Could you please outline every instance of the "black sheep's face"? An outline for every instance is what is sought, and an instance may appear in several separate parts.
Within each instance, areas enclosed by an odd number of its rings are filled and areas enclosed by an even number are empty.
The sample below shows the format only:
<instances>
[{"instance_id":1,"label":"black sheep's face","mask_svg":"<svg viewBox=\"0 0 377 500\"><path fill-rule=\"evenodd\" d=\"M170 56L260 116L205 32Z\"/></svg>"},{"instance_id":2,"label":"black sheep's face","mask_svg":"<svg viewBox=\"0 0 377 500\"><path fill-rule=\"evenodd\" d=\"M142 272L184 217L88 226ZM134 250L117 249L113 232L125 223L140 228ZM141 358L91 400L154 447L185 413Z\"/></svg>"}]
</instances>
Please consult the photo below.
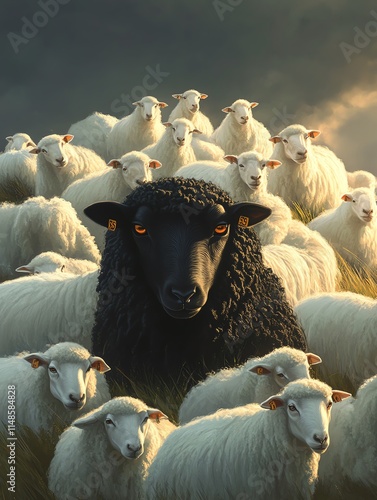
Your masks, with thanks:
<instances>
[{"instance_id":1,"label":"black sheep's face","mask_svg":"<svg viewBox=\"0 0 377 500\"><path fill-rule=\"evenodd\" d=\"M188 217L186 212L170 213L153 212L148 206L142 206L133 211L123 205L113 202L103 202L92 205L85 210L86 215L105 226L109 220L115 221L118 228L124 225L130 233L137 247L141 266L148 284L168 315L180 319L186 319L194 317L206 303L209 293L220 267L228 239L233 237L233 229L239 225L247 227L261 221L271 213L268 208L253 203L241 203L233 205L226 209L221 205L209 206L201 210L193 210Z\"/></svg>"}]
</instances>

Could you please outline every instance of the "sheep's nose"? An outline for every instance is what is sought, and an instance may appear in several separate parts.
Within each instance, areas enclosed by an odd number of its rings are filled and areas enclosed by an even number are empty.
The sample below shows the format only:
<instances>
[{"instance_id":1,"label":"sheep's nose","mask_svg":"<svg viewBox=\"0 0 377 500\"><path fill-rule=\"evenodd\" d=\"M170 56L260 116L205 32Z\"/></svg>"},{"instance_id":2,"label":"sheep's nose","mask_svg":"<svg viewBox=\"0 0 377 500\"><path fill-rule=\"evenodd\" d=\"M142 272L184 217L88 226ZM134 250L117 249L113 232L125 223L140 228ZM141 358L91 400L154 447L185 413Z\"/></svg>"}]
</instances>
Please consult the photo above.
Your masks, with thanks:
<instances>
[{"instance_id":1,"label":"sheep's nose","mask_svg":"<svg viewBox=\"0 0 377 500\"><path fill-rule=\"evenodd\" d=\"M85 394L82 394L81 398L79 395L75 394L69 394L69 399L74 402L77 403L79 403L83 401L85 397Z\"/></svg>"},{"instance_id":2,"label":"sheep's nose","mask_svg":"<svg viewBox=\"0 0 377 500\"><path fill-rule=\"evenodd\" d=\"M138 452L142 448L141 444L137 445L133 445L127 444L127 449L133 452Z\"/></svg>"},{"instance_id":3,"label":"sheep's nose","mask_svg":"<svg viewBox=\"0 0 377 500\"><path fill-rule=\"evenodd\" d=\"M185 142L185 138L182 138L178 137L177 140L179 143L183 144Z\"/></svg>"},{"instance_id":4,"label":"sheep's nose","mask_svg":"<svg viewBox=\"0 0 377 500\"><path fill-rule=\"evenodd\" d=\"M153 118L152 117L152 115L150 114L146 114L146 118L149 119Z\"/></svg>"},{"instance_id":5,"label":"sheep's nose","mask_svg":"<svg viewBox=\"0 0 377 500\"><path fill-rule=\"evenodd\" d=\"M245 120L243 121L248 121L249 119L250 118L246 115L247 116L241 116L241 119Z\"/></svg>"},{"instance_id":6,"label":"sheep's nose","mask_svg":"<svg viewBox=\"0 0 377 500\"><path fill-rule=\"evenodd\" d=\"M172 294L179 299L179 301L183 304L188 304L193 296L196 292L196 286L193 290L187 291L183 291L172 289Z\"/></svg>"},{"instance_id":7,"label":"sheep's nose","mask_svg":"<svg viewBox=\"0 0 377 500\"><path fill-rule=\"evenodd\" d=\"M367 210L363 209L363 213L365 213L367 215L371 215L373 213L373 209L369 210Z\"/></svg>"},{"instance_id":8,"label":"sheep's nose","mask_svg":"<svg viewBox=\"0 0 377 500\"><path fill-rule=\"evenodd\" d=\"M299 151L297 154L301 156L305 156L307 155L307 151L306 149L302 151Z\"/></svg>"},{"instance_id":9,"label":"sheep's nose","mask_svg":"<svg viewBox=\"0 0 377 500\"><path fill-rule=\"evenodd\" d=\"M61 164L63 164L65 161L63 157L56 159L57 162Z\"/></svg>"},{"instance_id":10,"label":"sheep's nose","mask_svg":"<svg viewBox=\"0 0 377 500\"><path fill-rule=\"evenodd\" d=\"M251 179L254 180L260 180L261 179L261 175L257 176L258 177L254 176L251 176Z\"/></svg>"},{"instance_id":11,"label":"sheep's nose","mask_svg":"<svg viewBox=\"0 0 377 500\"><path fill-rule=\"evenodd\" d=\"M319 434L314 434L313 439L317 442L322 445L326 445L328 440L328 436L329 435L325 434L322 436L317 435Z\"/></svg>"},{"instance_id":12,"label":"sheep's nose","mask_svg":"<svg viewBox=\"0 0 377 500\"><path fill-rule=\"evenodd\" d=\"M197 104L193 104L192 107L192 109L197 110L198 109L198 105Z\"/></svg>"}]
</instances>

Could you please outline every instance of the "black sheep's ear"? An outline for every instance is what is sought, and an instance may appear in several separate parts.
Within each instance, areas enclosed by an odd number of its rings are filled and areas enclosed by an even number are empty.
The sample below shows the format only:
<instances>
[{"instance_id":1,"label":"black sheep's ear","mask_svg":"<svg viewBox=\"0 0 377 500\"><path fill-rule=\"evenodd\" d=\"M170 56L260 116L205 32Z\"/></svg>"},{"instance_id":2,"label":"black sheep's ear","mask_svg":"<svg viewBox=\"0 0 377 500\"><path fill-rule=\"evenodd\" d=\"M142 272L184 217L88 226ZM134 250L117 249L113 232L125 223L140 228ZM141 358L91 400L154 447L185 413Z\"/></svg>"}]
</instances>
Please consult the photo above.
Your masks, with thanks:
<instances>
[{"instance_id":1,"label":"black sheep's ear","mask_svg":"<svg viewBox=\"0 0 377 500\"><path fill-rule=\"evenodd\" d=\"M249 227L254 225L262 221L271 215L271 209L259 204L253 203L243 202L241 203L237 203L231 206L227 211L231 217L233 221L237 223L241 227Z\"/></svg>"},{"instance_id":2,"label":"black sheep's ear","mask_svg":"<svg viewBox=\"0 0 377 500\"><path fill-rule=\"evenodd\" d=\"M120 227L124 227L125 223L130 220L130 209L117 202L107 202L105 201L92 204L84 209L85 215L98 224L105 227L110 231L114 231Z\"/></svg>"}]
</instances>

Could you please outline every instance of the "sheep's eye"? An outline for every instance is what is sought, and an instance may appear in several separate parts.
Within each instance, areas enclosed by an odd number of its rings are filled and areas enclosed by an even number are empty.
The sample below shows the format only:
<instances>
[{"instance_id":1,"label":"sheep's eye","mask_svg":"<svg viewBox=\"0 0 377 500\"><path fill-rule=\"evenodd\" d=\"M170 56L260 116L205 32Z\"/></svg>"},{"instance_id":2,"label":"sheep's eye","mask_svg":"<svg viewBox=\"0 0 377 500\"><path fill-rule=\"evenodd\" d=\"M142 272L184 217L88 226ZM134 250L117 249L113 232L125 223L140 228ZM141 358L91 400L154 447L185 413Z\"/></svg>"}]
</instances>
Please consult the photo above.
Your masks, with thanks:
<instances>
[{"instance_id":1,"label":"sheep's eye","mask_svg":"<svg viewBox=\"0 0 377 500\"><path fill-rule=\"evenodd\" d=\"M261 167L263 168L266 167L266 163L262 163Z\"/></svg>"},{"instance_id":2,"label":"sheep's eye","mask_svg":"<svg viewBox=\"0 0 377 500\"><path fill-rule=\"evenodd\" d=\"M124 171L126 171L128 167L127 166L123 166L122 169Z\"/></svg>"},{"instance_id":3,"label":"sheep's eye","mask_svg":"<svg viewBox=\"0 0 377 500\"><path fill-rule=\"evenodd\" d=\"M185 99L188 97L182 96L184 100Z\"/></svg>"},{"instance_id":4,"label":"sheep's eye","mask_svg":"<svg viewBox=\"0 0 377 500\"><path fill-rule=\"evenodd\" d=\"M289 141L285 139L284 138L282 142L287 144L288 142Z\"/></svg>"},{"instance_id":5,"label":"sheep's eye","mask_svg":"<svg viewBox=\"0 0 377 500\"><path fill-rule=\"evenodd\" d=\"M291 404L289 405L288 406L289 410L293 412L298 410L297 409L295 406L296 405Z\"/></svg>"},{"instance_id":6,"label":"sheep's eye","mask_svg":"<svg viewBox=\"0 0 377 500\"><path fill-rule=\"evenodd\" d=\"M47 153L47 150L46 149L42 149L40 150L44 153Z\"/></svg>"},{"instance_id":7,"label":"sheep's eye","mask_svg":"<svg viewBox=\"0 0 377 500\"><path fill-rule=\"evenodd\" d=\"M304 135L304 139L307 140L309 136L308 135Z\"/></svg>"},{"instance_id":8,"label":"sheep's eye","mask_svg":"<svg viewBox=\"0 0 377 500\"><path fill-rule=\"evenodd\" d=\"M40 274L40 271L36 270L35 270L33 274Z\"/></svg>"},{"instance_id":9,"label":"sheep's eye","mask_svg":"<svg viewBox=\"0 0 377 500\"><path fill-rule=\"evenodd\" d=\"M283 373L279 373L276 375L280 378L286 378L284 374Z\"/></svg>"},{"instance_id":10,"label":"sheep's eye","mask_svg":"<svg viewBox=\"0 0 377 500\"><path fill-rule=\"evenodd\" d=\"M172 127L173 132L177 131L176 130L176 128Z\"/></svg>"},{"instance_id":11,"label":"sheep's eye","mask_svg":"<svg viewBox=\"0 0 377 500\"><path fill-rule=\"evenodd\" d=\"M228 225L226 224L220 224L216 226L214 232L218 235L222 235L226 234L226 233L228 229Z\"/></svg>"},{"instance_id":12,"label":"sheep's eye","mask_svg":"<svg viewBox=\"0 0 377 500\"><path fill-rule=\"evenodd\" d=\"M52 367L49 367L49 370L50 372L56 374L54 373L58 373L57 372L56 368Z\"/></svg>"},{"instance_id":13,"label":"sheep's eye","mask_svg":"<svg viewBox=\"0 0 377 500\"><path fill-rule=\"evenodd\" d=\"M106 424L109 425L115 425L113 421L109 418L106 418L105 421Z\"/></svg>"},{"instance_id":14,"label":"sheep's eye","mask_svg":"<svg viewBox=\"0 0 377 500\"><path fill-rule=\"evenodd\" d=\"M353 203L356 203L356 200L352 200Z\"/></svg>"},{"instance_id":15,"label":"sheep's eye","mask_svg":"<svg viewBox=\"0 0 377 500\"><path fill-rule=\"evenodd\" d=\"M331 408L333 403L331 402L330 401L327 405L327 409L330 410Z\"/></svg>"},{"instance_id":16,"label":"sheep's eye","mask_svg":"<svg viewBox=\"0 0 377 500\"><path fill-rule=\"evenodd\" d=\"M134 224L134 229L136 233L140 235L144 235L147 234L147 229L143 226L139 224Z\"/></svg>"},{"instance_id":17,"label":"sheep's eye","mask_svg":"<svg viewBox=\"0 0 377 500\"><path fill-rule=\"evenodd\" d=\"M87 372L89 372L91 369L92 368L91 365L89 365L86 371Z\"/></svg>"},{"instance_id":18,"label":"sheep's eye","mask_svg":"<svg viewBox=\"0 0 377 500\"><path fill-rule=\"evenodd\" d=\"M239 164L239 168L244 168L244 165L243 164Z\"/></svg>"},{"instance_id":19,"label":"sheep's eye","mask_svg":"<svg viewBox=\"0 0 377 500\"><path fill-rule=\"evenodd\" d=\"M143 419L142 424L144 424L149 420L149 416L148 415Z\"/></svg>"}]
</instances>

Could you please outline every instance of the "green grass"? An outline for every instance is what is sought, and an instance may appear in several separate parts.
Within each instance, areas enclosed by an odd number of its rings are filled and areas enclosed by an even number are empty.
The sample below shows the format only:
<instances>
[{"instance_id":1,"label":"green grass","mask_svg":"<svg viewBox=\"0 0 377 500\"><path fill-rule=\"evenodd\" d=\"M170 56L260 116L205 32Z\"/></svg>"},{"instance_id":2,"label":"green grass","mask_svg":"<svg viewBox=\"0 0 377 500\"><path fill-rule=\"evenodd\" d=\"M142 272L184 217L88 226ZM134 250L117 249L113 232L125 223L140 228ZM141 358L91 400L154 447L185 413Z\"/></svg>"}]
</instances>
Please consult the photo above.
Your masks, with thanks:
<instances>
[{"instance_id":1,"label":"green grass","mask_svg":"<svg viewBox=\"0 0 377 500\"><path fill-rule=\"evenodd\" d=\"M63 429L59 425L51 432L42 432L37 434L25 427L18 429L17 434L17 448L16 477L17 493L14 497L7 490L3 480L8 469L6 447L7 442L4 433L0 433L0 500L10 499L47 500L54 498L48 490L46 474L60 433ZM125 395L131 395L145 401L149 406L158 408L168 416L172 422L177 423L179 406L187 390L188 373L183 373L169 386L165 383L156 381L151 372L149 383L139 384L137 376L133 380L127 379L123 386L115 385L111 387L112 396ZM341 279L338 286L339 291L350 291L372 297L377 297L377 274L369 269L361 267L355 269L338 256L339 267L341 272ZM327 491L318 487L314 496L314 500L331 500L338 498L345 500L362 500L377 499L377 495L375 491L342 481L342 490L338 496L330 496ZM340 389L352 391L349 381L339 376L334 376L331 382L332 386ZM312 219L312 214L297 206L293 211L293 217L306 222ZM292 495L292 500L298 500L298 496ZM0 191L0 202L2 194Z\"/></svg>"}]
</instances>

